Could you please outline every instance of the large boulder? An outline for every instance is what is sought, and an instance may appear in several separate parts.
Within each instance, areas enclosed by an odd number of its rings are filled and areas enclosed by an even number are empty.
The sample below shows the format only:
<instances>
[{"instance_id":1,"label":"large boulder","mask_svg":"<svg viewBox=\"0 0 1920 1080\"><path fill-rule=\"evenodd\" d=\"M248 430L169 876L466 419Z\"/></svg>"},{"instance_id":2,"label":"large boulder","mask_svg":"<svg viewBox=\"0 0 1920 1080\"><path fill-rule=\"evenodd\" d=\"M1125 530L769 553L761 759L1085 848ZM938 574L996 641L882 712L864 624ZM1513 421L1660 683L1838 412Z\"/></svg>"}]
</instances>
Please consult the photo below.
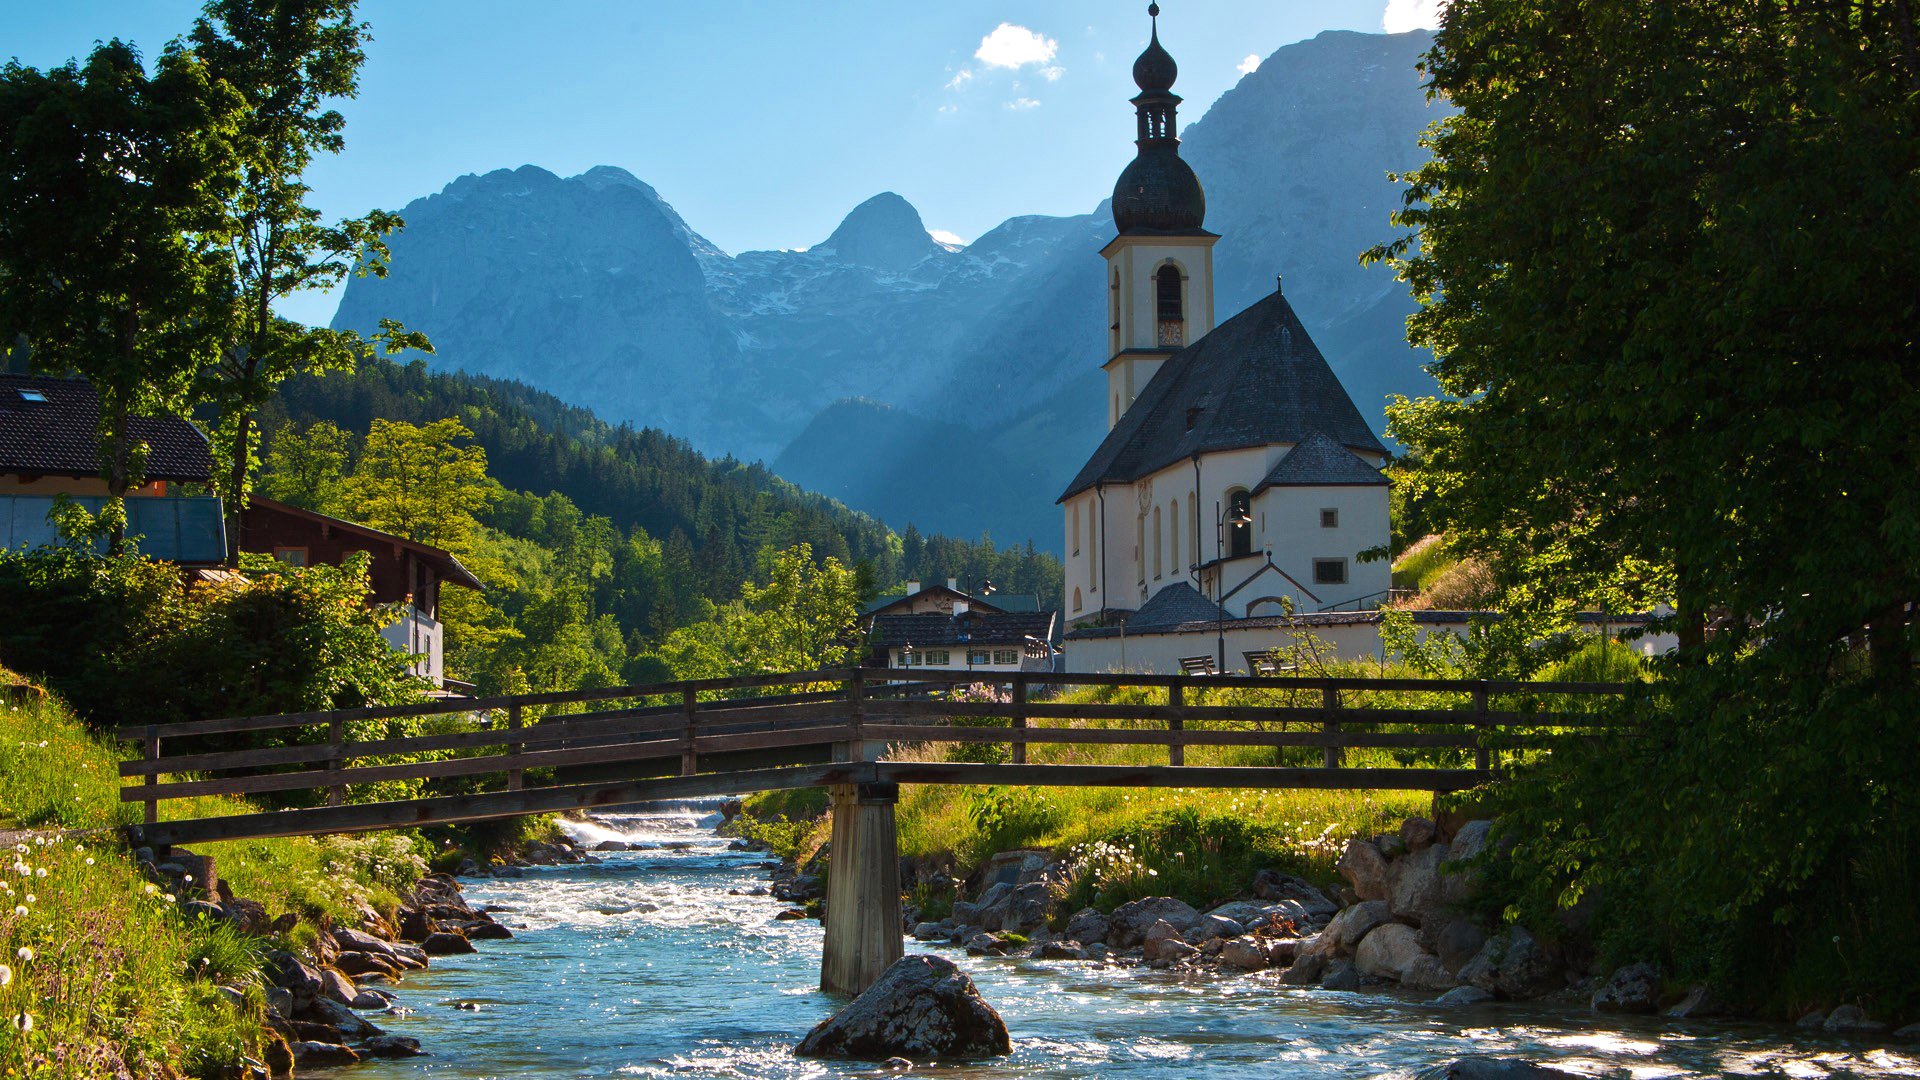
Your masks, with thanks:
<instances>
[{"instance_id":1,"label":"large boulder","mask_svg":"<svg viewBox=\"0 0 1920 1080\"><path fill-rule=\"evenodd\" d=\"M1661 977L1658 969L1647 963L1633 963L1616 970L1591 996L1591 1005L1596 1011L1623 1013L1651 1013L1657 1010L1661 993Z\"/></svg>"},{"instance_id":2,"label":"large boulder","mask_svg":"<svg viewBox=\"0 0 1920 1080\"><path fill-rule=\"evenodd\" d=\"M1143 938L1142 947L1143 958L1149 962L1161 961L1175 963L1189 959L1199 954L1199 950L1185 941L1177 928L1165 920L1160 920L1150 927Z\"/></svg>"},{"instance_id":3,"label":"large boulder","mask_svg":"<svg viewBox=\"0 0 1920 1080\"><path fill-rule=\"evenodd\" d=\"M1408 988L1438 990L1451 988L1457 983L1438 958L1424 950L1419 944L1417 932L1404 924L1390 923L1376 928L1361 941L1356 952L1355 963L1364 974L1396 980Z\"/></svg>"},{"instance_id":4,"label":"large boulder","mask_svg":"<svg viewBox=\"0 0 1920 1080\"><path fill-rule=\"evenodd\" d=\"M1110 921L1106 915L1091 907L1086 907L1075 913L1069 918L1063 932L1067 938L1084 943L1104 942L1108 939L1111 929Z\"/></svg>"},{"instance_id":5,"label":"large boulder","mask_svg":"<svg viewBox=\"0 0 1920 1080\"><path fill-rule=\"evenodd\" d=\"M1162 896L1145 898L1124 904L1115 910L1110 918L1109 944L1119 948L1133 947L1143 942L1149 929L1159 922L1165 921L1182 934L1200 923L1200 913L1186 903L1175 898Z\"/></svg>"},{"instance_id":6,"label":"large boulder","mask_svg":"<svg viewBox=\"0 0 1920 1080\"><path fill-rule=\"evenodd\" d=\"M1247 938L1237 938L1224 943L1219 954L1220 963L1229 968L1244 971L1262 970L1269 966L1270 957L1268 951L1257 941Z\"/></svg>"},{"instance_id":7,"label":"large boulder","mask_svg":"<svg viewBox=\"0 0 1920 1080\"><path fill-rule=\"evenodd\" d=\"M1389 862L1376 845L1368 840L1356 838L1350 840L1336 864L1336 869L1349 883L1358 897L1363 900L1383 900L1389 896Z\"/></svg>"},{"instance_id":8,"label":"large boulder","mask_svg":"<svg viewBox=\"0 0 1920 1080\"><path fill-rule=\"evenodd\" d=\"M1430 844L1394 862L1388 873L1389 902L1394 916L1420 924L1431 918L1443 903L1441 863L1448 858L1449 846L1442 844Z\"/></svg>"},{"instance_id":9,"label":"large boulder","mask_svg":"<svg viewBox=\"0 0 1920 1080\"><path fill-rule=\"evenodd\" d=\"M1312 916L1330 916L1339 910L1340 906L1314 885L1297 876L1270 869L1264 869L1255 874L1251 889L1258 899L1272 902L1291 901L1297 903Z\"/></svg>"},{"instance_id":10,"label":"large boulder","mask_svg":"<svg viewBox=\"0 0 1920 1080\"><path fill-rule=\"evenodd\" d=\"M1578 1080L1577 1074L1521 1060L1483 1056L1469 1056L1429 1068L1416 1074L1415 1080L1563 1080Z\"/></svg>"},{"instance_id":11,"label":"large boulder","mask_svg":"<svg viewBox=\"0 0 1920 1080\"><path fill-rule=\"evenodd\" d=\"M1421 938L1422 946L1436 954L1450 972L1458 972L1476 955L1487 939L1487 935L1477 924L1466 918L1456 917L1444 920L1433 919L1422 925Z\"/></svg>"},{"instance_id":12,"label":"large boulder","mask_svg":"<svg viewBox=\"0 0 1920 1080\"><path fill-rule=\"evenodd\" d=\"M1493 823L1485 818L1466 822L1457 832L1448 848L1448 860L1455 864L1464 863L1480 855L1485 849ZM1458 907L1468 900L1478 883L1478 872L1456 865L1442 870L1441 901L1447 906Z\"/></svg>"},{"instance_id":13,"label":"large boulder","mask_svg":"<svg viewBox=\"0 0 1920 1080\"><path fill-rule=\"evenodd\" d=\"M1028 934L1045 926L1053 903L1053 895L1048 885L1041 882L1031 882L1015 887L1008 898L1001 914L1001 928L1009 932Z\"/></svg>"},{"instance_id":14,"label":"large boulder","mask_svg":"<svg viewBox=\"0 0 1920 1080\"><path fill-rule=\"evenodd\" d=\"M812 1029L795 1050L797 1056L884 1062L892 1058L974 1058L1008 1054L1012 1048L1004 1022L979 994L970 979L948 960L928 955L909 955L894 963L878 980L838 1013Z\"/></svg>"},{"instance_id":15,"label":"large boulder","mask_svg":"<svg viewBox=\"0 0 1920 1080\"><path fill-rule=\"evenodd\" d=\"M1388 903L1382 900L1372 900L1349 906L1340 912L1304 951L1320 955L1350 955L1364 938L1377 927L1391 921L1391 912Z\"/></svg>"},{"instance_id":16,"label":"large boulder","mask_svg":"<svg viewBox=\"0 0 1920 1080\"><path fill-rule=\"evenodd\" d=\"M1537 996L1559 988L1562 984L1560 965L1538 941L1524 928L1516 926L1488 939L1477 954L1458 973L1459 980L1505 998L1521 998Z\"/></svg>"}]
</instances>

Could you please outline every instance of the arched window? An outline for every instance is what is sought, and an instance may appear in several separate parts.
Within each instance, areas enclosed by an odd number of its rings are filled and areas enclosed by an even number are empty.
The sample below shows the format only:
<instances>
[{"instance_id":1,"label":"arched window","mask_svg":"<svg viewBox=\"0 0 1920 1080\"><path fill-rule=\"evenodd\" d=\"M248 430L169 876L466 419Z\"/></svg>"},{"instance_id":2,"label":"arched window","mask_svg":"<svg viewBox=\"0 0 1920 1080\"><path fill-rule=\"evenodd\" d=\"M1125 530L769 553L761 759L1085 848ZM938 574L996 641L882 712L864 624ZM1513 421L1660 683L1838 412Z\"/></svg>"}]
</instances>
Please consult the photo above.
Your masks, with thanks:
<instances>
[{"instance_id":1,"label":"arched window","mask_svg":"<svg viewBox=\"0 0 1920 1080\"><path fill-rule=\"evenodd\" d=\"M1070 505L1070 551L1072 555L1079 555L1081 544L1080 538L1081 532L1081 505L1076 501Z\"/></svg>"},{"instance_id":2,"label":"arched window","mask_svg":"<svg viewBox=\"0 0 1920 1080\"><path fill-rule=\"evenodd\" d=\"M1168 571L1177 576L1181 571L1180 548L1181 518L1177 498L1168 504L1167 511L1169 550Z\"/></svg>"},{"instance_id":3,"label":"arched window","mask_svg":"<svg viewBox=\"0 0 1920 1080\"><path fill-rule=\"evenodd\" d=\"M1250 513L1250 495L1245 489L1236 489L1229 492L1227 498L1226 526L1229 552L1230 557L1240 557L1250 555L1252 550L1253 526Z\"/></svg>"},{"instance_id":4,"label":"arched window","mask_svg":"<svg viewBox=\"0 0 1920 1080\"><path fill-rule=\"evenodd\" d=\"M1177 265L1169 263L1162 266L1155 274L1158 324L1158 345L1179 348L1185 344L1182 275Z\"/></svg>"},{"instance_id":5,"label":"arched window","mask_svg":"<svg viewBox=\"0 0 1920 1080\"><path fill-rule=\"evenodd\" d=\"M1082 593L1080 588L1076 586L1073 592L1072 610L1077 613L1082 610L1083 606Z\"/></svg>"},{"instance_id":6,"label":"arched window","mask_svg":"<svg viewBox=\"0 0 1920 1080\"><path fill-rule=\"evenodd\" d=\"M1155 507L1153 511L1153 577L1157 580L1163 576L1162 545L1162 514L1159 508Z\"/></svg>"}]
</instances>

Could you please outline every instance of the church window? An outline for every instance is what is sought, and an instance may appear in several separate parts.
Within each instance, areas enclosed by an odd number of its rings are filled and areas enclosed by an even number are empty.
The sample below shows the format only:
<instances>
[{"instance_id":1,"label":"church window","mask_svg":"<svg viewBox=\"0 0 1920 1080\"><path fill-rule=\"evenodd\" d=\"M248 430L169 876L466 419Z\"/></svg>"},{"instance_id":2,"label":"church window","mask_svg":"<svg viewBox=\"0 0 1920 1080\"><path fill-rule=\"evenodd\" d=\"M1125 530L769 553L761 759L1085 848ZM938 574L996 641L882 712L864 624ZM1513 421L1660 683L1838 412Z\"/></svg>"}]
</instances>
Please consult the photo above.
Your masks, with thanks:
<instances>
[{"instance_id":1,"label":"church window","mask_svg":"<svg viewBox=\"0 0 1920 1080\"><path fill-rule=\"evenodd\" d=\"M1157 580L1163 576L1162 549L1162 516L1159 508L1155 507L1153 511L1153 577Z\"/></svg>"},{"instance_id":2,"label":"church window","mask_svg":"<svg viewBox=\"0 0 1920 1080\"><path fill-rule=\"evenodd\" d=\"M1335 508L1321 508L1320 513L1320 523L1322 528L1339 528L1339 510Z\"/></svg>"},{"instance_id":3,"label":"church window","mask_svg":"<svg viewBox=\"0 0 1920 1080\"><path fill-rule=\"evenodd\" d=\"M1081 588L1076 586L1073 592L1073 603L1072 610L1077 613L1083 609L1083 598Z\"/></svg>"},{"instance_id":4,"label":"church window","mask_svg":"<svg viewBox=\"0 0 1920 1080\"><path fill-rule=\"evenodd\" d=\"M1070 506L1071 553L1076 556L1080 554L1081 508L1077 502Z\"/></svg>"},{"instance_id":5,"label":"church window","mask_svg":"<svg viewBox=\"0 0 1920 1080\"><path fill-rule=\"evenodd\" d=\"M1158 345L1178 348L1185 344L1185 333L1182 292L1183 284L1181 272L1176 265L1169 263L1161 267L1155 275L1158 319Z\"/></svg>"},{"instance_id":6,"label":"church window","mask_svg":"<svg viewBox=\"0 0 1920 1080\"><path fill-rule=\"evenodd\" d=\"M1313 574L1315 584L1328 585L1345 585L1348 580L1347 560L1343 558L1320 558L1313 561Z\"/></svg>"},{"instance_id":7,"label":"church window","mask_svg":"<svg viewBox=\"0 0 1920 1080\"><path fill-rule=\"evenodd\" d=\"M1236 489L1228 493L1227 501L1226 528L1229 556L1236 558L1250 555L1252 548L1253 525L1250 512L1250 495L1245 489Z\"/></svg>"},{"instance_id":8,"label":"church window","mask_svg":"<svg viewBox=\"0 0 1920 1080\"><path fill-rule=\"evenodd\" d=\"M1146 516L1143 512L1137 519L1135 555L1136 566L1139 576L1139 583L1144 585L1146 578L1145 569L1146 547Z\"/></svg>"},{"instance_id":9,"label":"church window","mask_svg":"<svg viewBox=\"0 0 1920 1080\"><path fill-rule=\"evenodd\" d=\"M1177 575L1181 569L1180 554L1180 540L1181 522L1178 499L1175 499L1168 504L1167 512L1169 548L1168 571Z\"/></svg>"}]
</instances>

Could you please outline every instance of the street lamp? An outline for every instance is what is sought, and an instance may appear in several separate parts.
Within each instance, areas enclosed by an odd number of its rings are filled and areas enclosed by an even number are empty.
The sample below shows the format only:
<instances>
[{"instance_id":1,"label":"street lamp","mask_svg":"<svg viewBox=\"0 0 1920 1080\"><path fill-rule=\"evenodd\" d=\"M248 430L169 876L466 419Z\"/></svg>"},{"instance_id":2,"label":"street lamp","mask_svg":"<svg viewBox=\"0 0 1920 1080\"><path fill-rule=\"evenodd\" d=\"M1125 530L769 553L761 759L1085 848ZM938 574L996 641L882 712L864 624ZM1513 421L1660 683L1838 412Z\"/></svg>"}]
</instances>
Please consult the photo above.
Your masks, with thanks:
<instances>
[{"instance_id":1,"label":"street lamp","mask_svg":"<svg viewBox=\"0 0 1920 1080\"><path fill-rule=\"evenodd\" d=\"M1230 526L1237 528L1251 526L1252 518L1248 507L1242 505L1236 500L1230 500L1224 510L1216 502L1216 558L1214 566L1216 578L1216 621L1218 654L1216 674L1225 675L1224 619L1225 615L1223 604L1224 584L1224 536L1226 528Z\"/></svg>"}]
</instances>

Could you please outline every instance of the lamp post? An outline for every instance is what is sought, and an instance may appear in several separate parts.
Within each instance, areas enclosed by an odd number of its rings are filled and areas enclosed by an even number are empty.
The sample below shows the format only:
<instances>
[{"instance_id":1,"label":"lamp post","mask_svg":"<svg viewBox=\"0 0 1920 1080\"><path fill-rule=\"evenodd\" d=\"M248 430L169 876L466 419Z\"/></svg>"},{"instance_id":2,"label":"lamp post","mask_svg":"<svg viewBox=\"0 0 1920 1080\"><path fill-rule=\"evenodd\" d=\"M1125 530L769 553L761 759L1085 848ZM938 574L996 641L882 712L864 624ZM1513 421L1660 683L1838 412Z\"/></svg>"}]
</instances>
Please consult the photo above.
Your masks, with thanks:
<instances>
[{"instance_id":1,"label":"lamp post","mask_svg":"<svg viewBox=\"0 0 1920 1080\"><path fill-rule=\"evenodd\" d=\"M1225 675L1224 619L1225 614L1222 602L1224 591L1224 533L1228 526L1238 527L1251 526L1252 519L1249 509L1229 502L1223 510L1217 501L1215 577L1216 623L1218 653L1216 674Z\"/></svg>"},{"instance_id":2,"label":"lamp post","mask_svg":"<svg viewBox=\"0 0 1920 1080\"><path fill-rule=\"evenodd\" d=\"M969 606L962 616L960 637L961 643L966 652L968 671L974 667L971 645L971 629L974 613L971 607L971 602L976 595L983 598L996 590L991 579L982 579L979 583L979 593L974 592L974 579L970 576L966 579L967 583L966 595L969 601Z\"/></svg>"}]
</instances>

